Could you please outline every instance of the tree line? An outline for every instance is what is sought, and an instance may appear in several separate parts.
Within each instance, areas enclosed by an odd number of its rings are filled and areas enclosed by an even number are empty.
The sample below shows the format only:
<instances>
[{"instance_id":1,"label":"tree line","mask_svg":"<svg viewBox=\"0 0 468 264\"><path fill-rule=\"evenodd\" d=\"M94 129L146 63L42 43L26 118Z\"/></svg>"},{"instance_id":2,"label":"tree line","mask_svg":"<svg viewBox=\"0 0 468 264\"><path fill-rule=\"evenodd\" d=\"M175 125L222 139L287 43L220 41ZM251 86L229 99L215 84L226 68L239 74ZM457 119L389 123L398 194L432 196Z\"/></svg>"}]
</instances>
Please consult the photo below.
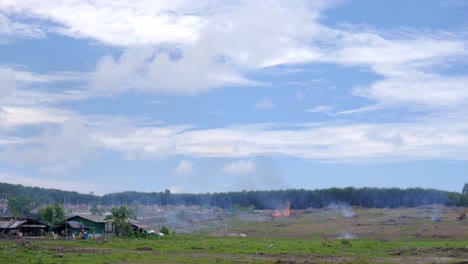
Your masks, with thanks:
<instances>
[{"instance_id":1,"label":"tree line","mask_svg":"<svg viewBox=\"0 0 468 264\"><path fill-rule=\"evenodd\" d=\"M184 205L215 206L225 209L231 209L235 207L247 207L252 206L257 209L277 209L289 203L292 209L320 208L325 207L332 203L345 203L351 206L378 208L414 207L431 204L442 204L448 206L468 206L468 183L464 185L461 193L431 189L417 188L402 189L398 188L374 188L370 187L358 188L353 187L320 189L315 190L297 189L261 191L246 191L211 193L172 193L168 190L157 192L139 192L133 191L113 193L100 196L89 194L82 194L74 192L23 186L4 183L0 183L0 198L8 197L9 201L17 202L18 197L28 197L29 204L46 204L59 203L86 204L112 206L131 205L137 204L146 205Z\"/></svg>"}]
</instances>

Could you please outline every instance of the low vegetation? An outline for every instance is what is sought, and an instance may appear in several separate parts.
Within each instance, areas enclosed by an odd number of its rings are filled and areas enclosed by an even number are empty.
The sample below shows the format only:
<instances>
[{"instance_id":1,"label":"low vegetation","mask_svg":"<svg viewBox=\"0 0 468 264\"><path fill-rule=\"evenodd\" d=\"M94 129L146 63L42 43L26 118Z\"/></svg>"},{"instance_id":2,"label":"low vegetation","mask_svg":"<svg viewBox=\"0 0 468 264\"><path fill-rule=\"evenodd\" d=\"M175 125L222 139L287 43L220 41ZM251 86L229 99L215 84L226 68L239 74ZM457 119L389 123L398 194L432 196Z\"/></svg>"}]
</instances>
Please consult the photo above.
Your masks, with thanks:
<instances>
[{"instance_id":1,"label":"low vegetation","mask_svg":"<svg viewBox=\"0 0 468 264\"><path fill-rule=\"evenodd\" d=\"M292 210L289 217L269 218L264 217L274 211L253 211L243 212L203 223L204 228L194 233L180 233L175 230L168 230L164 236L148 235L133 237L113 237L105 239L73 240L42 238L0 239L0 258L3 263L236 263L465 263L468 258L468 221L457 221L456 216L462 208L432 206L416 208L383 209L347 208L354 212L350 217L335 208L308 210ZM439 221L435 221L430 217L436 214ZM242 214L249 214L251 218L244 218Z\"/></svg>"}]
</instances>

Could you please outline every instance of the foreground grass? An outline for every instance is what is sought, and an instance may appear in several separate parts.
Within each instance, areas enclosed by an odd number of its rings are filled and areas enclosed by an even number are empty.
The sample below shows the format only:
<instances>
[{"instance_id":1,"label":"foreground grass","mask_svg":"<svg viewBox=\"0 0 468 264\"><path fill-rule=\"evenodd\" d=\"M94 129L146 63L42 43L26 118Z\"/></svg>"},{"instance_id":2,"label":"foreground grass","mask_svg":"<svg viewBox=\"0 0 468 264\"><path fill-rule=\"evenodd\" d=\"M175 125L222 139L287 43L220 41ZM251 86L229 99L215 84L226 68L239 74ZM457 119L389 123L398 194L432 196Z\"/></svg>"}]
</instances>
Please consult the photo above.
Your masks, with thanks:
<instances>
[{"instance_id":1,"label":"foreground grass","mask_svg":"<svg viewBox=\"0 0 468 264\"><path fill-rule=\"evenodd\" d=\"M432 263L427 261L431 259L436 263L439 257L442 262L455 263L468 259L468 240L404 240L386 242L373 240L322 240L314 238L287 238L231 237L217 237L191 234L193 235L173 235L161 238L142 238L122 239L116 238L110 239L106 242L91 241L47 240L14 240L0 241L0 263L306 263L324 263L328 262L341 263L393 263L397 262L408 263Z\"/></svg>"}]
</instances>

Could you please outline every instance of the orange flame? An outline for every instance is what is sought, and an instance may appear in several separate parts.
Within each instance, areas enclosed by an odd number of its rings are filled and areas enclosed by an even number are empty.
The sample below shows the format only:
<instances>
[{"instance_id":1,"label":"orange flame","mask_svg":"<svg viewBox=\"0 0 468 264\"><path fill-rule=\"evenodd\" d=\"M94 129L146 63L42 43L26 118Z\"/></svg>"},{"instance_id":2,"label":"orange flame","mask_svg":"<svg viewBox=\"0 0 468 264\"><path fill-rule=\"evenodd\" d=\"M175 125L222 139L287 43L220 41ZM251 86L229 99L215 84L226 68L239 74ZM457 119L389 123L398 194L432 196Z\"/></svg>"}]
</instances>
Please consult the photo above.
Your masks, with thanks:
<instances>
[{"instance_id":1,"label":"orange flame","mask_svg":"<svg viewBox=\"0 0 468 264\"><path fill-rule=\"evenodd\" d=\"M291 203L287 202L287 205L285 209L284 214L285 217L289 217L291 212L290 208L290 204Z\"/></svg>"},{"instance_id":2,"label":"orange flame","mask_svg":"<svg viewBox=\"0 0 468 264\"><path fill-rule=\"evenodd\" d=\"M278 211L276 211L271 215L276 218L281 217L281 213Z\"/></svg>"},{"instance_id":3,"label":"orange flame","mask_svg":"<svg viewBox=\"0 0 468 264\"><path fill-rule=\"evenodd\" d=\"M285 208L283 213L281 213L280 211L276 211L271 215L276 218L284 216L285 217L289 217L291 212L290 208L290 204L291 203L287 202L286 208Z\"/></svg>"}]
</instances>

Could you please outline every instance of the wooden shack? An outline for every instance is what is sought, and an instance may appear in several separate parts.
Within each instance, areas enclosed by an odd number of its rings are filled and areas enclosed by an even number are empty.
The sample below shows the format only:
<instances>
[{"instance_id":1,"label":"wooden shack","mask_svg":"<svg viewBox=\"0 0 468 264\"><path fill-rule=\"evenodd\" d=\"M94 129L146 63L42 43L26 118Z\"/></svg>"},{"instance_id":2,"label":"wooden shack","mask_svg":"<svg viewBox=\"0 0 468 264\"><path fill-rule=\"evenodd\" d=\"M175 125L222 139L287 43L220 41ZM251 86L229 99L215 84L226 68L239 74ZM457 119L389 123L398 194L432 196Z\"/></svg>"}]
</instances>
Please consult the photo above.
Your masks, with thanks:
<instances>
[{"instance_id":1,"label":"wooden shack","mask_svg":"<svg viewBox=\"0 0 468 264\"><path fill-rule=\"evenodd\" d=\"M49 230L49 226L38 221L30 218L23 219L15 218L5 218L0 221L0 233L12 236L40 236Z\"/></svg>"}]
</instances>

